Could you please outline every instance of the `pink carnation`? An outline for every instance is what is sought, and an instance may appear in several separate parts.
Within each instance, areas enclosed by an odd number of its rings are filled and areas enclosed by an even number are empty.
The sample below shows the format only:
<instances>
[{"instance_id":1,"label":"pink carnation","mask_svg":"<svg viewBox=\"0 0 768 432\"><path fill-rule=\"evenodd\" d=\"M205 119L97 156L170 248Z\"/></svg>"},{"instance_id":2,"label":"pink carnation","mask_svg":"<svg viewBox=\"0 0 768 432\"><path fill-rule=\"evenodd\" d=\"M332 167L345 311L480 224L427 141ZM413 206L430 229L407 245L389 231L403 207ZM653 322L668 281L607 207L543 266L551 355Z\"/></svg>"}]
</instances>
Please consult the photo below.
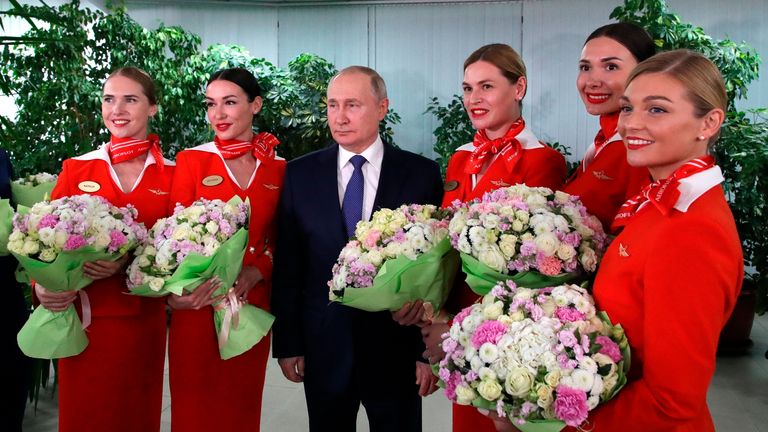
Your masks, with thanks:
<instances>
[{"instance_id":1,"label":"pink carnation","mask_svg":"<svg viewBox=\"0 0 768 432\"><path fill-rule=\"evenodd\" d=\"M113 252L117 250L121 247L127 242L127 238L124 233L118 230L112 230L110 233L110 243L108 247L108 252Z\"/></svg>"},{"instance_id":2,"label":"pink carnation","mask_svg":"<svg viewBox=\"0 0 768 432\"><path fill-rule=\"evenodd\" d=\"M507 331L507 326L495 320L490 320L484 322L477 327L474 334L472 336L471 341L474 347L478 349L485 343L489 342L494 344L498 342Z\"/></svg>"},{"instance_id":3,"label":"pink carnation","mask_svg":"<svg viewBox=\"0 0 768 432\"><path fill-rule=\"evenodd\" d=\"M555 316L562 321L569 322L581 321L585 318L584 314L574 308L562 307L558 307L555 312Z\"/></svg>"},{"instance_id":4,"label":"pink carnation","mask_svg":"<svg viewBox=\"0 0 768 432\"><path fill-rule=\"evenodd\" d=\"M66 251L70 250L74 250L82 247L86 245L85 239L81 235L75 234L69 237L62 249Z\"/></svg>"},{"instance_id":5,"label":"pink carnation","mask_svg":"<svg viewBox=\"0 0 768 432\"><path fill-rule=\"evenodd\" d=\"M553 256L549 257L541 255L537 257L537 262L536 266L541 273L545 275L552 276L558 275L562 269L562 265L559 259Z\"/></svg>"},{"instance_id":6,"label":"pink carnation","mask_svg":"<svg viewBox=\"0 0 768 432\"><path fill-rule=\"evenodd\" d=\"M471 311L471 306L461 310L458 314L454 316L453 322L458 322L460 325L466 317L470 315Z\"/></svg>"},{"instance_id":7,"label":"pink carnation","mask_svg":"<svg viewBox=\"0 0 768 432\"><path fill-rule=\"evenodd\" d=\"M588 414L587 397L584 391L560 385L556 389L557 394L554 404L555 414L557 418L563 421L568 425L573 427L577 427L583 423L587 418Z\"/></svg>"},{"instance_id":8,"label":"pink carnation","mask_svg":"<svg viewBox=\"0 0 768 432\"><path fill-rule=\"evenodd\" d=\"M619 362L623 358L619 346L612 340L609 337L601 335L596 337L595 342L601 345L600 353L605 355L612 359L615 362Z\"/></svg>"}]
</instances>

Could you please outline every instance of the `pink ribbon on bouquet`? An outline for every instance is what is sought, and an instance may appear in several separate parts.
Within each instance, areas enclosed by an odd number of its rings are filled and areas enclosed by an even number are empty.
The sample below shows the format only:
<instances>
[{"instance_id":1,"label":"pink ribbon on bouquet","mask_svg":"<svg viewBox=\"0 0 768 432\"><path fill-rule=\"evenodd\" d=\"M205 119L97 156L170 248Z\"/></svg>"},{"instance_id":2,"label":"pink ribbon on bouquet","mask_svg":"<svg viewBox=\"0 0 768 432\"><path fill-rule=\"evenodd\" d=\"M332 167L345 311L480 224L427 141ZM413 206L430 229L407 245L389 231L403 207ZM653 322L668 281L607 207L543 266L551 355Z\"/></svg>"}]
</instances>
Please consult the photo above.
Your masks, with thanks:
<instances>
[{"instance_id":1,"label":"pink ribbon on bouquet","mask_svg":"<svg viewBox=\"0 0 768 432\"><path fill-rule=\"evenodd\" d=\"M226 345L229 338L230 324L236 328L239 326L239 311L244 305L235 294L234 288L230 288L224 298L214 308L215 311L226 310L222 322L221 330L218 337L218 343L220 349Z\"/></svg>"},{"instance_id":2,"label":"pink ribbon on bouquet","mask_svg":"<svg viewBox=\"0 0 768 432\"><path fill-rule=\"evenodd\" d=\"M82 315L82 329L84 330L90 325L92 320L91 317L92 313L91 312L91 308L89 298L86 292L82 289L78 291L78 295L80 299L81 303Z\"/></svg>"}]
</instances>

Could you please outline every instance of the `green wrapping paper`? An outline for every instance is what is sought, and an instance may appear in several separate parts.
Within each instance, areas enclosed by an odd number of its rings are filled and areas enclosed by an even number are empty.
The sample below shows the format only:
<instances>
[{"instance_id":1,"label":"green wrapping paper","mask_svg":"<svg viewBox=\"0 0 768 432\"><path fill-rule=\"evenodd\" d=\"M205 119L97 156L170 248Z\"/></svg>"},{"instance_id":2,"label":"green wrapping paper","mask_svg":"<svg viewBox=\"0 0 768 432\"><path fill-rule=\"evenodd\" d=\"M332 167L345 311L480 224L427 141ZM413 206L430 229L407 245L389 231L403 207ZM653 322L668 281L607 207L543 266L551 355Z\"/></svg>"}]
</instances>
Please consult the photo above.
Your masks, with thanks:
<instances>
[{"instance_id":1,"label":"green wrapping paper","mask_svg":"<svg viewBox=\"0 0 768 432\"><path fill-rule=\"evenodd\" d=\"M240 273L248 239L248 231L242 228L220 246L214 255L208 257L193 252L186 256L160 291L154 291L146 284L131 288L131 294L156 297L170 294L182 295L184 291L192 292L205 281L215 276L221 281L221 287L211 295L215 297L226 296ZM236 318L232 317L228 322L228 327L223 326L228 309L214 306L214 323L218 336L226 331L226 341L219 345L221 359L228 359L246 352L261 340L269 331L274 320L272 314L247 303L238 309Z\"/></svg>"},{"instance_id":2,"label":"green wrapping paper","mask_svg":"<svg viewBox=\"0 0 768 432\"><path fill-rule=\"evenodd\" d=\"M452 286L459 264L458 253L451 247L450 240L448 236L429 251L412 260L404 256L386 261L382 266L373 281L373 286L366 288L346 288L340 301L344 305L371 312L400 309L403 305L420 299L431 304L436 312L443 306Z\"/></svg>"},{"instance_id":3,"label":"green wrapping paper","mask_svg":"<svg viewBox=\"0 0 768 432\"><path fill-rule=\"evenodd\" d=\"M537 288L552 287L568 283L576 279L579 274L564 273L554 276L547 276L535 271L520 272L513 274L503 274L496 271L483 264L471 255L461 253L462 269L466 275L466 281L472 291L481 296L486 296L499 281L511 280L520 287L533 288Z\"/></svg>"},{"instance_id":4,"label":"green wrapping paper","mask_svg":"<svg viewBox=\"0 0 768 432\"><path fill-rule=\"evenodd\" d=\"M11 186L12 197L15 204L31 207L35 204L49 198L52 191L55 186L55 182L47 182L39 184L36 186L21 185L12 181Z\"/></svg>"},{"instance_id":5,"label":"green wrapping paper","mask_svg":"<svg viewBox=\"0 0 768 432\"><path fill-rule=\"evenodd\" d=\"M7 247L9 237L12 231L12 222L14 213L12 208L8 199L2 199L0 202L0 256L5 256L9 254Z\"/></svg>"},{"instance_id":6,"label":"green wrapping paper","mask_svg":"<svg viewBox=\"0 0 768 432\"><path fill-rule=\"evenodd\" d=\"M72 304L64 312L53 312L43 307L37 307L16 337L21 350L29 357L45 359L63 358L79 354L86 348L88 341L79 318ZM84 263L100 260L115 261L121 256L95 250L92 245L72 251L61 252L53 262L47 263L13 253L23 268L24 278L34 280L50 291L58 292L81 290L93 281L84 275L82 267Z\"/></svg>"}]
</instances>

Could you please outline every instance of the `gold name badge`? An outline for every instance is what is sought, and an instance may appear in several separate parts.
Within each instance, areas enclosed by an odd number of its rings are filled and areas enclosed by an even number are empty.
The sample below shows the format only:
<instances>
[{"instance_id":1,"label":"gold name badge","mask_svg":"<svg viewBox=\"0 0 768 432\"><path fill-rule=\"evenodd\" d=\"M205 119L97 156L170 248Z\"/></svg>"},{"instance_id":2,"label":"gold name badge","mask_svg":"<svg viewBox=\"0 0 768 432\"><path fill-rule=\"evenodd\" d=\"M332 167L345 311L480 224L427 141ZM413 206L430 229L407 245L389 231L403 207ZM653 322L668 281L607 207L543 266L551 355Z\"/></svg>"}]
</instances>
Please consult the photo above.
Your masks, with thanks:
<instances>
[{"instance_id":1,"label":"gold name badge","mask_svg":"<svg viewBox=\"0 0 768 432\"><path fill-rule=\"evenodd\" d=\"M97 182L91 181L83 181L78 184L78 189L82 190L81 191L90 193L97 192L101 187Z\"/></svg>"},{"instance_id":2,"label":"gold name badge","mask_svg":"<svg viewBox=\"0 0 768 432\"><path fill-rule=\"evenodd\" d=\"M451 180L453 181L449 181L444 184L444 190L447 191L452 191L458 188L459 183L457 182L459 181Z\"/></svg>"},{"instance_id":3,"label":"gold name badge","mask_svg":"<svg viewBox=\"0 0 768 432\"><path fill-rule=\"evenodd\" d=\"M223 181L223 177L218 175L212 175L206 177L202 180L202 184L205 186L215 186L221 184Z\"/></svg>"}]
</instances>

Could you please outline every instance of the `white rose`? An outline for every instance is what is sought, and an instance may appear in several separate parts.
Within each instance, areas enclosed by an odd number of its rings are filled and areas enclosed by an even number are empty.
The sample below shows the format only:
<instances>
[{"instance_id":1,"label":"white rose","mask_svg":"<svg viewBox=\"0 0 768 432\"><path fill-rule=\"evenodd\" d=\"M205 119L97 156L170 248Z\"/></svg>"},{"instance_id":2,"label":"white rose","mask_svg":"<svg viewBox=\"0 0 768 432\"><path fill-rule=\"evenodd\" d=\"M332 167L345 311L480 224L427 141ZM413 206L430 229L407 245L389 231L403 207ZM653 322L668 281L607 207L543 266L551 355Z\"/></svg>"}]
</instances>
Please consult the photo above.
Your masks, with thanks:
<instances>
[{"instance_id":1,"label":"white rose","mask_svg":"<svg viewBox=\"0 0 768 432\"><path fill-rule=\"evenodd\" d=\"M513 312L510 313L509 316L511 320L517 322L521 321L525 319L525 315L524 312L518 309Z\"/></svg>"},{"instance_id":2,"label":"white rose","mask_svg":"<svg viewBox=\"0 0 768 432\"><path fill-rule=\"evenodd\" d=\"M66 243L67 239L67 234L63 231L56 231L56 232L54 236L54 243L57 249L62 249Z\"/></svg>"},{"instance_id":3,"label":"white rose","mask_svg":"<svg viewBox=\"0 0 768 432\"><path fill-rule=\"evenodd\" d=\"M483 226L489 229L493 229L498 227L500 220L499 216L495 214L491 213L483 213L480 217Z\"/></svg>"},{"instance_id":4,"label":"white rose","mask_svg":"<svg viewBox=\"0 0 768 432\"><path fill-rule=\"evenodd\" d=\"M512 230L516 232L520 232L523 231L524 227L524 225L521 221L517 220L516 220L512 222L511 226Z\"/></svg>"},{"instance_id":5,"label":"white rose","mask_svg":"<svg viewBox=\"0 0 768 432\"><path fill-rule=\"evenodd\" d=\"M95 237L93 245L98 249L106 249L108 245L109 245L111 241L111 237L105 232L99 232Z\"/></svg>"},{"instance_id":6,"label":"white rose","mask_svg":"<svg viewBox=\"0 0 768 432\"><path fill-rule=\"evenodd\" d=\"M15 240L13 241L9 241L7 247L9 251L18 254L23 254L23 250L24 242L23 240Z\"/></svg>"},{"instance_id":7,"label":"white rose","mask_svg":"<svg viewBox=\"0 0 768 432\"><path fill-rule=\"evenodd\" d=\"M477 389L478 393L486 400L493 401L497 399L501 396L502 388L500 384L495 380L484 380L478 385Z\"/></svg>"},{"instance_id":8,"label":"white rose","mask_svg":"<svg viewBox=\"0 0 768 432\"><path fill-rule=\"evenodd\" d=\"M530 221L530 217L529 213L523 210L518 210L515 215L517 220L521 222L522 224L526 224Z\"/></svg>"},{"instance_id":9,"label":"white rose","mask_svg":"<svg viewBox=\"0 0 768 432\"><path fill-rule=\"evenodd\" d=\"M219 224L214 221L209 221L205 224L205 228L208 233L213 234L215 235L219 230Z\"/></svg>"},{"instance_id":10,"label":"white rose","mask_svg":"<svg viewBox=\"0 0 768 432\"><path fill-rule=\"evenodd\" d=\"M553 402L553 388L546 384L542 384L537 386L536 392L537 394L537 399L536 404L542 408L546 408L550 406Z\"/></svg>"},{"instance_id":11,"label":"white rose","mask_svg":"<svg viewBox=\"0 0 768 432\"><path fill-rule=\"evenodd\" d=\"M22 253L25 255L30 256L36 254L39 250L39 243L36 241L29 239L27 239L24 243L22 247Z\"/></svg>"},{"instance_id":12,"label":"white rose","mask_svg":"<svg viewBox=\"0 0 768 432\"><path fill-rule=\"evenodd\" d=\"M532 386L534 377L524 368L513 368L509 372L505 381L505 389L511 396L522 397L528 394Z\"/></svg>"},{"instance_id":13,"label":"white rose","mask_svg":"<svg viewBox=\"0 0 768 432\"><path fill-rule=\"evenodd\" d=\"M376 267L382 266L383 258L381 254L378 250L372 250L368 252L367 251L366 257L368 262L369 262Z\"/></svg>"},{"instance_id":14,"label":"white rose","mask_svg":"<svg viewBox=\"0 0 768 432\"><path fill-rule=\"evenodd\" d=\"M485 265L498 272L503 272L506 268L506 261L504 257L498 247L494 245L490 248L485 250L480 251L478 255L478 260Z\"/></svg>"},{"instance_id":15,"label":"white rose","mask_svg":"<svg viewBox=\"0 0 768 432\"><path fill-rule=\"evenodd\" d=\"M502 301L497 301L487 306L483 310L483 318L490 320L494 320L498 318L503 312L503 308L504 306Z\"/></svg>"},{"instance_id":16,"label":"white rose","mask_svg":"<svg viewBox=\"0 0 768 432\"><path fill-rule=\"evenodd\" d=\"M531 210L539 209L546 207L547 201L545 196L537 194L533 194L526 198L526 202Z\"/></svg>"},{"instance_id":17,"label":"white rose","mask_svg":"<svg viewBox=\"0 0 768 432\"><path fill-rule=\"evenodd\" d=\"M456 388L455 392L456 394L456 403L462 405L470 405L477 396L477 394L472 388L465 384L459 384Z\"/></svg>"},{"instance_id":18,"label":"white rose","mask_svg":"<svg viewBox=\"0 0 768 432\"><path fill-rule=\"evenodd\" d=\"M571 379L575 388L587 392L591 389L594 383L594 375L586 370L576 368L571 374Z\"/></svg>"},{"instance_id":19,"label":"white rose","mask_svg":"<svg viewBox=\"0 0 768 432\"><path fill-rule=\"evenodd\" d=\"M557 250L559 245L559 241L553 234L549 233L542 233L535 238L534 242L539 250L547 256L550 257L554 255Z\"/></svg>"},{"instance_id":20,"label":"white rose","mask_svg":"<svg viewBox=\"0 0 768 432\"><path fill-rule=\"evenodd\" d=\"M181 224L176 227L173 232L171 238L175 240L181 240L185 239L190 236L192 231L189 226L190 225L185 224Z\"/></svg>"},{"instance_id":21,"label":"white rose","mask_svg":"<svg viewBox=\"0 0 768 432\"><path fill-rule=\"evenodd\" d=\"M44 244L44 245L53 246L55 241L55 229L48 227L39 229L38 234L40 242ZM15 240L10 236L9 236L9 241Z\"/></svg>"},{"instance_id":22,"label":"white rose","mask_svg":"<svg viewBox=\"0 0 768 432\"><path fill-rule=\"evenodd\" d=\"M545 383L549 386L553 388L557 387L560 381L561 377L561 372L558 368L547 373L544 378Z\"/></svg>"},{"instance_id":23,"label":"white rose","mask_svg":"<svg viewBox=\"0 0 768 432\"><path fill-rule=\"evenodd\" d=\"M158 292L162 289L165 283L165 282L162 278L156 277L151 277L148 284L151 290Z\"/></svg>"},{"instance_id":24,"label":"white rose","mask_svg":"<svg viewBox=\"0 0 768 432\"><path fill-rule=\"evenodd\" d=\"M557 250L557 257L565 261L568 261L575 257L577 253L575 249L571 246L567 244L561 243Z\"/></svg>"},{"instance_id":25,"label":"white rose","mask_svg":"<svg viewBox=\"0 0 768 432\"><path fill-rule=\"evenodd\" d=\"M57 256L57 254L54 249L50 248L46 248L41 251L39 255L39 259L42 261L47 262L51 262L55 260Z\"/></svg>"},{"instance_id":26,"label":"white rose","mask_svg":"<svg viewBox=\"0 0 768 432\"><path fill-rule=\"evenodd\" d=\"M597 265L597 256L594 250L588 247L583 247L581 251L580 261L585 270L589 272L595 272Z\"/></svg>"},{"instance_id":27,"label":"white rose","mask_svg":"<svg viewBox=\"0 0 768 432\"><path fill-rule=\"evenodd\" d=\"M516 253L516 248L517 236L504 234L500 236L499 247L502 253L506 259L511 259Z\"/></svg>"}]
</instances>

